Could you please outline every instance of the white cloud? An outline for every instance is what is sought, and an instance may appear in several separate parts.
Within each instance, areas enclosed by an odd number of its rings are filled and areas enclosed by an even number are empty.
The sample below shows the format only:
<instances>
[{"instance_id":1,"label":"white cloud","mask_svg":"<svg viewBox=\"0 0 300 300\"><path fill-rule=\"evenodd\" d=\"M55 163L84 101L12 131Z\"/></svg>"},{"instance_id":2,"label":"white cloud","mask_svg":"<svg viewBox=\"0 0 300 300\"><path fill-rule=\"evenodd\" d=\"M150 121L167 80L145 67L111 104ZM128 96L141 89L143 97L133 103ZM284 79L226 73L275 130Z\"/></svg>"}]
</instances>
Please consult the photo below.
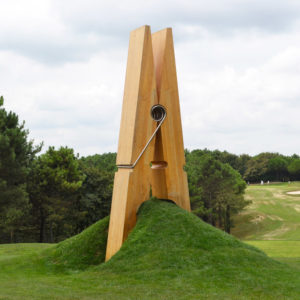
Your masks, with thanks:
<instances>
[{"instance_id":1,"label":"white cloud","mask_svg":"<svg viewBox=\"0 0 300 300\"><path fill-rule=\"evenodd\" d=\"M115 54L95 56L85 63L80 62L58 66L49 66L12 54L0 53L0 66L5 65L7 69L15 70L13 72L0 74L0 89L5 98L5 106L19 114L20 118L26 120L26 127L30 129L31 136L38 141L45 141L45 145L69 145L82 154L89 153L84 149L89 149L93 145L98 144L98 152L116 149L122 96L122 89L124 80L126 55L120 54L122 61L115 59ZM7 67L6 62L16 62L11 68Z\"/></svg>"},{"instance_id":2,"label":"white cloud","mask_svg":"<svg viewBox=\"0 0 300 300\"><path fill-rule=\"evenodd\" d=\"M12 1L0 1L0 94L5 96L5 107L17 112L30 131L30 136L38 142L44 140L46 145L68 145L83 155L117 150L117 145L125 72L129 31L146 23L152 25L152 31L173 26L185 142L186 148L217 148L233 152L254 154L264 151L276 151L289 154L299 151L300 142L298 138L300 99L299 79L300 75L300 4L295 1L208 1L145 1L114 1L78 0L66 1L50 0Z\"/></svg>"},{"instance_id":3,"label":"white cloud","mask_svg":"<svg viewBox=\"0 0 300 300\"><path fill-rule=\"evenodd\" d=\"M288 44L273 46L273 36L270 41L266 36L256 37L262 40L254 42L268 47L269 57L265 57L263 62L257 61L252 63L247 62L251 53L241 51L244 47L243 43L238 43L229 39L225 40L229 43L217 48L229 53L238 54L236 59L228 57L225 64L216 65L212 64L210 70L198 68L199 63L193 66L188 64L191 71L187 80L184 76L188 71L185 69L180 79L185 88L182 94L183 106L183 117L185 132L185 142L188 147L199 148L203 147L224 149L237 153L257 153L263 151L277 151L287 153L297 152L300 145L296 135L300 124L299 114L300 108L300 91L299 86L300 74L297 70L300 64L300 46L297 42L292 45ZM199 49L203 59L209 62L213 61L216 48L211 46L215 41L211 41L208 48L213 49L211 53L204 53ZM196 57L183 51L185 57ZM282 38L276 37L282 42L287 38L283 36ZM238 64L244 55L244 63ZM295 42L298 34L294 33ZM287 136L290 139L287 146ZM221 41L217 40L217 45Z\"/></svg>"}]
</instances>

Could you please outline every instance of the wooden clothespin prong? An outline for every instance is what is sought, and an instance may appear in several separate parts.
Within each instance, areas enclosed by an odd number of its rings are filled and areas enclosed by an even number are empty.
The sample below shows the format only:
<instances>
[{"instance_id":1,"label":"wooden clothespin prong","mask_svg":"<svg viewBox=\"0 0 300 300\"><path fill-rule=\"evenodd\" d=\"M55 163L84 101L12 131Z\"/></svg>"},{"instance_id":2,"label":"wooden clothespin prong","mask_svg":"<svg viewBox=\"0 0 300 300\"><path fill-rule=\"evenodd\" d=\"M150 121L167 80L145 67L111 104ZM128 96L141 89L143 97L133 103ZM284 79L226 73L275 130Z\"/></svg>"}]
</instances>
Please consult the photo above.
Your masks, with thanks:
<instances>
[{"instance_id":1,"label":"wooden clothespin prong","mask_svg":"<svg viewBox=\"0 0 300 300\"><path fill-rule=\"evenodd\" d=\"M186 210L190 210L187 177L183 169L185 163L181 122L172 30L168 28L151 35L150 26L144 26L131 32L130 38L121 121L117 159L118 170L115 175L108 238L106 256L106 261L119 250L136 222L136 214L139 207L143 202L149 199L151 185L152 189L152 195L162 199L170 199ZM164 111L166 112L163 118L158 119L160 123L154 118ZM152 114L154 107L158 108L156 114ZM162 126L156 131L157 126Z\"/></svg>"}]
</instances>

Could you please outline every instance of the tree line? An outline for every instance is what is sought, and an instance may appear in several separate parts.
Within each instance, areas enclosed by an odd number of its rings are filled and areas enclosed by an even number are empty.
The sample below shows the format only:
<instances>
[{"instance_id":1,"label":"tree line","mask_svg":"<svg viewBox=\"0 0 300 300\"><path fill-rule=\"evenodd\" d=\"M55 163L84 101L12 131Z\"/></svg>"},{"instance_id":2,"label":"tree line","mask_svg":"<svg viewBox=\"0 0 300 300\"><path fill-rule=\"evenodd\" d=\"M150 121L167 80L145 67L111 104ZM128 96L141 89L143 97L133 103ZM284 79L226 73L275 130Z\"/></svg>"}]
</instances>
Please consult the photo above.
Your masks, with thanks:
<instances>
[{"instance_id":1,"label":"tree line","mask_svg":"<svg viewBox=\"0 0 300 300\"><path fill-rule=\"evenodd\" d=\"M218 150L210 151L212 150L203 149L205 150L194 150L200 154L198 155L210 154L214 158L223 163L227 163L234 169L238 171L247 183L259 183L262 181L266 182L269 181L275 182L300 181L300 157L297 153L290 156L283 155L279 153L264 152L254 156L251 156L247 154L238 155L230 153L226 151L222 152Z\"/></svg>"},{"instance_id":2,"label":"tree line","mask_svg":"<svg viewBox=\"0 0 300 300\"><path fill-rule=\"evenodd\" d=\"M109 215L111 203L114 174L116 170L115 162L116 158L116 153L97 154L85 157L80 157L74 153L73 149L66 147L61 147L57 149L50 147L44 153L40 154L43 145L34 145L34 141L29 140L28 131L15 113L5 111L3 97L0 97L0 243L17 242L57 242L78 233L101 218ZM232 216L242 210L249 203L243 198L246 187L246 181L255 182L262 180L300 180L300 161L299 156L295 155L289 157L274 153L263 153L252 157L248 155L237 155L218 150L212 151L205 149L201 150L185 151L186 159L186 169L188 177L192 211L205 221L228 232L233 227Z\"/></svg>"}]
</instances>

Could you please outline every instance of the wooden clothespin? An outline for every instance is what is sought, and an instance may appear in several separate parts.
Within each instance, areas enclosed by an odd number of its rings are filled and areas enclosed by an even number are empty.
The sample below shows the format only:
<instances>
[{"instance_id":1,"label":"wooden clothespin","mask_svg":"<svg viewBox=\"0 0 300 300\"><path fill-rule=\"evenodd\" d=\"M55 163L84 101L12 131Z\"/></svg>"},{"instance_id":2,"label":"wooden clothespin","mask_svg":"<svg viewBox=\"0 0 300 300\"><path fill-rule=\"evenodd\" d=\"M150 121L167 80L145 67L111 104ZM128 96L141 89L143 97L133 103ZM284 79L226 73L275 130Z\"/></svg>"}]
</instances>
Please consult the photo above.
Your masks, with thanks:
<instances>
[{"instance_id":1,"label":"wooden clothespin","mask_svg":"<svg viewBox=\"0 0 300 300\"><path fill-rule=\"evenodd\" d=\"M183 169L185 162L177 80L172 32L172 28L166 28L151 35L150 26L144 26L131 32L130 38L122 113L119 140L117 159L118 170L115 175L110 220L106 254L106 260L110 259L121 247L129 233L136 223L136 214L139 207L143 202L149 199L151 186L152 195L160 199L170 199L184 209L190 211L190 202L188 188L187 175Z\"/></svg>"}]
</instances>

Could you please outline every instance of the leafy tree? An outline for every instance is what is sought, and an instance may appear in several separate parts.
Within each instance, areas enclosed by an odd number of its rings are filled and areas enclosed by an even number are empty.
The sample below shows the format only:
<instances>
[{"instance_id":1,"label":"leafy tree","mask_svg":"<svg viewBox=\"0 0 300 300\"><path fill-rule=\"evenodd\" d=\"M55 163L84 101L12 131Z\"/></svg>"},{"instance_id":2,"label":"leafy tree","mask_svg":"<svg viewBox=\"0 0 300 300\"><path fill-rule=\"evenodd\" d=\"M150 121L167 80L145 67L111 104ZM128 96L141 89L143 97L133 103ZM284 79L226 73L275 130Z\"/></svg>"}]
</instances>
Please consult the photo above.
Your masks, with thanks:
<instances>
[{"instance_id":1,"label":"leafy tree","mask_svg":"<svg viewBox=\"0 0 300 300\"><path fill-rule=\"evenodd\" d=\"M78 191L82 184L84 177L79 168L79 164L78 160L75 156L73 150L67 147L61 147L57 150L53 147L49 147L46 153L38 157L35 161L30 174L30 179L28 184L31 202L33 206L33 214L39 227L39 241L43 242L47 240L51 242L60 240L72 234L74 230L73 218L74 208L78 195Z\"/></svg>"},{"instance_id":2,"label":"leafy tree","mask_svg":"<svg viewBox=\"0 0 300 300\"><path fill-rule=\"evenodd\" d=\"M228 232L233 225L231 220L232 214L237 213L249 203L244 200L243 195L247 184L242 179L241 175L228 164L224 164L214 158L208 154L204 154L196 150L187 154L187 161L186 168L188 175L192 209L194 213L201 217L207 222L215 226L218 225Z\"/></svg>"},{"instance_id":3,"label":"leafy tree","mask_svg":"<svg viewBox=\"0 0 300 300\"><path fill-rule=\"evenodd\" d=\"M81 231L85 228L108 215L109 215L111 206L114 172L111 167L100 168L97 159L97 161L81 159L80 162L80 170L85 174L85 179L80 190L80 195L77 207L77 211L78 215L77 220L77 232ZM106 154L102 155L107 158ZM95 157L99 158L99 154Z\"/></svg>"},{"instance_id":4,"label":"leafy tree","mask_svg":"<svg viewBox=\"0 0 300 300\"><path fill-rule=\"evenodd\" d=\"M282 156L279 156L269 159L268 164L268 171L267 171L270 176L270 179L273 180L279 181L284 180L284 178L288 176L287 167L288 164L286 158L285 160Z\"/></svg>"},{"instance_id":5,"label":"leafy tree","mask_svg":"<svg viewBox=\"0 0 300 300\"><path fill-rule=\"evenodd\" d=\"M212 151L205 148L204 150L192 150L200 156L208 154L210 155L215 159L223 163L227 163L234 169L238 171L243 176L246 170L246 167L247 163L251 158L252 157L246 154L238 155L240 156L224 151L222 152L218 150L214 150ZM188 150L185 150L186 156L190 153Z\"/></svg>"},{"instance_id":6,"label":"leafy tree","mask_svg":"<svg viewBox=\"0 0 300 300\"><path fill-rule=\"evenodd\" d=\"M221 167L222 173L222 180L219 188L219 192L217 198L216 204L218 216L218 223L219 227L223 227L226 232L230 234L230 230L233 225L231 218L233 214L236 214L241 211L244 207L251 202L244 200L244 194L246 187L246 183L242 178L238 171L234 170L230 165L226 164Z\"/></svg>"},{"instance_id":7,"label":"leafy tree","mask_svg":"<svg viewBox=\"0 0 300 300\"><path fill-rule=\"evenodd\" d=\"M202 200L202 188L199 183L199 179L201 175L201 167L200 162L201 158L204 153L200 150L195 150L191 152L185 149L186 163L185 169L188 175L189 191L192 211L198 216L203 217L207 215L211 212L208 208L204 206L204 202Z\"/></svg>"},{"instance_id":8,"label":"leafy tree","mask_svg":"<svg viewBox=\"0 0 300 300\"><path fill-rule=\"evenodd\" d=\"M215 150L211 152L212 157L217 160L223 163L228 163L232 168L237 169L238 169L239 162L239 158L237 155L230 153L226 151L220 152L222 151L216 150Z\"/></svg>"},{"instance_id":9,"label":"leafy tree","mask_svg":"<svg viewBox=\"0 0 300 300\"><path fill-rule=\"evenodd\" d=\"M89 166L91 167L95 167L103 171L109 172L109 173L113 174L117 171L116 162L116 153L106 153L102 154L97 154L85 157L80 158L81 164L81 166L85 165L85 168Z\"/></svg>"},{"instance_id":10,"label":"leafy tree","mask_svg":"<svg viewBox=\"0 0 300 300\"><path fill-rule=\"evenodd\" d=\"M266 152L268 153L261 153L258 155L251 158L247 163L246 170L244 175L244 179L247 181L254 182L259 182L262 180L267 181L265 180L269 180L270 173L269 175L268 173L268 165L270 158L274 158L278 155L274 153L270 153Z\"/></svg>"},{"instance_id":11,"label":"leafy tree","mask_svg":"<svg viewBox=\"0 0 300 300\"><path fill-rule=\"evenodd\" d=\"M298 158L296 158L292 160L288 166L288 171L294 180L299 180L300 178L300 159Z\"/></svg>"},{"instance_id":12,"label":"leafy tree","mask_svg":"<svg viewBox=\"0 0 300 300\"><path fill-rule=\"evenodd\" d=\"M251 156L247 154L243 154L241 155L240 155L238 159L236 168L235 168L242 176L243 177L246 171L247 167L247 162L251 160Z\"/></svg>"},{"instance_id":13,"label":"leafy tree","mask_svg":"<svg viewBox=\"0 0 300 300\"><path fill-rule=\"evenodd\" d=\"M29 207L28 195L26 191L26 179L29 171L29 167L36 154L41 149L41 145L33 147L33 141L28 140L29 131L24 128L24 122L20 123L17 115L13 112L8 112L3 108L4 100L2 96L0 98L0 226L3 231L10 234L10 241L13 242L15 230L23 224L24 216L28 213Z\"/></svg>"}]
</instances>

